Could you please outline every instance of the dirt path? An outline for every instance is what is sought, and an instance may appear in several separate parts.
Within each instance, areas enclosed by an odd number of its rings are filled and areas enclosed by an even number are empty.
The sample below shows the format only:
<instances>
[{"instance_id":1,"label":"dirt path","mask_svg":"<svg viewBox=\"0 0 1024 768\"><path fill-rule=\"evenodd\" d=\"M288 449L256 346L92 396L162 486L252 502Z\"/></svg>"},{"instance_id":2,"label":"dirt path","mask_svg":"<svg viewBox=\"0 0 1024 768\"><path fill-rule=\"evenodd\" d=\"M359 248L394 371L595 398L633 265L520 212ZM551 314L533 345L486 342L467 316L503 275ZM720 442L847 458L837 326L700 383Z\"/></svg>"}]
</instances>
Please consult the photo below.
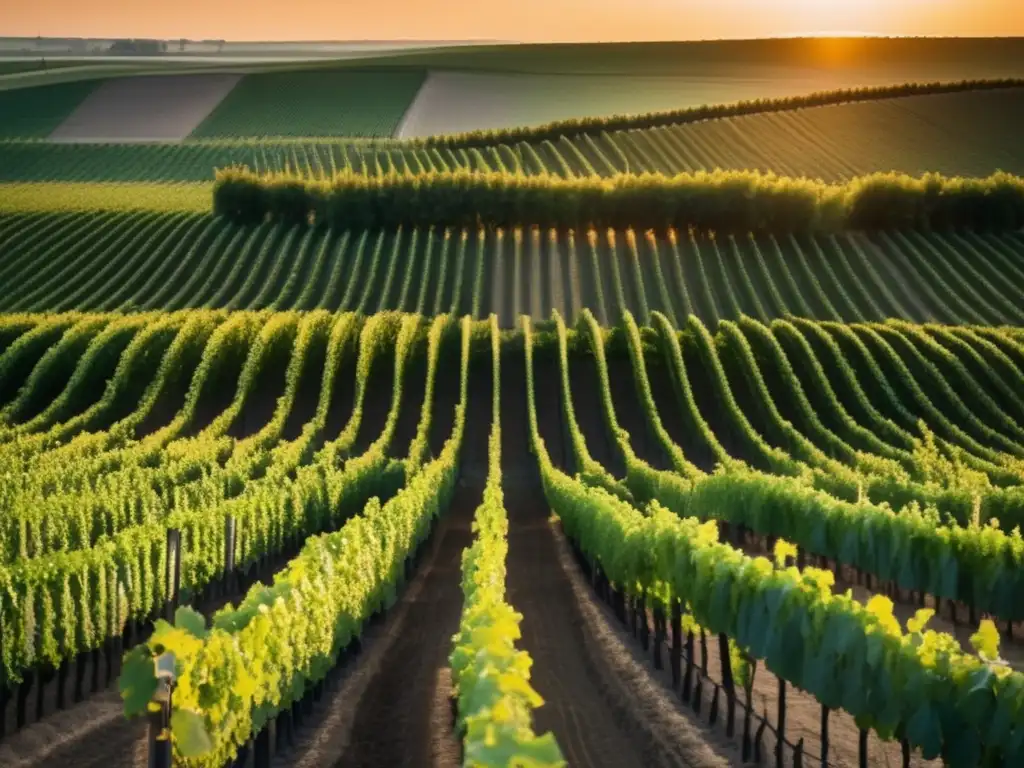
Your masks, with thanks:
<instances>
[{"instance_id":1,"label":"dirt path","mask_svg":"<svg viewBox=\"0 0 1024 768\"><path fill-rule=\"evenodd\" d=\"M486 473L491 387L489 361L482 355L473 362L470 379L470 394L460 480L431 564L415 576L420 588L408 590L403 600L404 615L371 683L358 701L349 739L342 752L331 757L346 768L388 766L456 766L460 760L459 746L452 729L451 686L446 663L462 609L461 558L463 550L472 542L471 526L474 512L481 500Z\"/></svg>"},{"instance_id":2,"label":"dirt path","mask_svg":"<svg viewBox=\"0 0 1024 768\"><path fill-rule=\"evenodd\" d=\"M481 497L481 487L466 484L457 490L445 528L439 532L440 538L434 561L416 577L423 586L403 599L405 612L392 641L380 661L380 667L357 706L347 746L334 763L345 768L388 766L436 766L453 767L459 763L459 747L452 731L450 702L451 689L446 667L453 633L457 630L462 601L459 587L461 552L472 541L471 524L473 512ZM319 765L328 765L329 755L323 755Z\"/></svg>"},{"instance_id":3,"label":"dirt path","mask_svg":"<svg viewBox=\"0 0 1024 768\"><path fill-rule=\"evenodd\" d=\"M137 768L145 765L146 723L141 719L131 722L124 720L122 702L115 686L65 710L51 714L6 739L0 747L0 764L6 768L70 768Z\"/></svg>"},{"instance_id":4,"label":"dirt path","mask_svg":"<svg viewBox=\"0 0 1024 768\"><path fill-rule=\"evenodd\" d=\"M656 696L643 674L615 640L605 636L607 628L589 621L563 565L536 464L529 455L523 363L510 355L502 361L503 486L509 518L508 600L523 616L521 645L533 658L532 681L546 703L535 714L536 732L553 731L570 766L606 766L610 767L677 765L712 766L723 762L706 747L695 725L678 714L669 698ZM550 396L555 367L545 363L537 367L539 417L549 451L560 453L561 436L558 398Z\"/></svg>"}]
</instances>

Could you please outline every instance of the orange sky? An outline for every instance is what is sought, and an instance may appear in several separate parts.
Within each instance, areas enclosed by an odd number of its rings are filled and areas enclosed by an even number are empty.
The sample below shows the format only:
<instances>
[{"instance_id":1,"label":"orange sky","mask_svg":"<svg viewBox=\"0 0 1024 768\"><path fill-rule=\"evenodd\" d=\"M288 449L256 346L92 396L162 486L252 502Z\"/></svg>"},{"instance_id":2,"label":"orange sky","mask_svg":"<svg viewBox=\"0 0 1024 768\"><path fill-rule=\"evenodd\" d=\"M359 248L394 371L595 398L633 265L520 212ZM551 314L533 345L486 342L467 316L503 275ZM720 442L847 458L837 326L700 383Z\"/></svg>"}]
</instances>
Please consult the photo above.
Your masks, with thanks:
<instances>
[{"instance_id":1,"label":"orange sky","mask_svg":"<svg viewBox=\"0 0 1024 768\"><path fill-rule=\"evenodd\" d=\"M740 38L854 32L894 35L1024 35L1024 0L286 0L29 0L0 0L6 6L0 16L0 36L162 37L217 38L236 40L458 39L471 38L542 41Z\"/></svg>"}]
</instances>

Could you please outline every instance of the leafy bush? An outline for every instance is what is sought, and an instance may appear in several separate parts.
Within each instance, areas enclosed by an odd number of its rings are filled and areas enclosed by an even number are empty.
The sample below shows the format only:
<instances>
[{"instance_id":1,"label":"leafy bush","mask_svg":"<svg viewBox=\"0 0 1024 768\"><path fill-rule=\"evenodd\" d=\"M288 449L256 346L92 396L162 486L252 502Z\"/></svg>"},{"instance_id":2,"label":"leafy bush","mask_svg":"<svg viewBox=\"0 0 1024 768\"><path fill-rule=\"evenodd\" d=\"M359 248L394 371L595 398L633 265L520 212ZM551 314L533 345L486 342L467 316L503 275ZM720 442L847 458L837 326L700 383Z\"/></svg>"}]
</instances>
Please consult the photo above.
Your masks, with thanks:
<instances>
[{"instance_id":1,"label":"leafy bush","mask_svg":"<svg viewBox=\"0 0 1024 768\"><path fill-rule=\"evenodd\" d=\"M650 229L671 228L706 232L790 234L851 228L872 230L917 227L923 228L1014 229L1024 225L1024 179L1001 172L984 179L947 178L933 173L919 178L895 174L874 174L839 185L748 171L719 171L671 176L652 174L572 178L463 171L371 177L346 171L328 180L309 180L292 174L259 175L242 166L219 170L214 188L214 212L248 223L269 218L292 222L311 220L342 228L392 228L400 226L507 227L522 225Z\"/></svg>"}]
</instances>

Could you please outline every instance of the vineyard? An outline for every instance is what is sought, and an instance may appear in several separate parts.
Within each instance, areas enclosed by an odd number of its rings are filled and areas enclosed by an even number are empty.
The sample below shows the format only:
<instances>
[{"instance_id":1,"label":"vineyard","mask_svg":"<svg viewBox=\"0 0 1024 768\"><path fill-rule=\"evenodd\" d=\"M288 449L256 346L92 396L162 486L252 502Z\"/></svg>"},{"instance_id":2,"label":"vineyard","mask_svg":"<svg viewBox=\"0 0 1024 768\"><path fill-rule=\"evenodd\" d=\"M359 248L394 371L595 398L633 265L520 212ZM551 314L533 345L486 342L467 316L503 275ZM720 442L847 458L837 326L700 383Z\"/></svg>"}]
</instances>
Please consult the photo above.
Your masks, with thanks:
<instances>
[{"instance_id":1,"label":"vineyard","mask_svg":"<svg viewBox=\"0 0 1024 768\"><path fill-rule=\"evenodd\" d=\"M1013 127L1024 112L1024 91L1019 80L984 88L879 99L889 90L869 91L867 100L804 106L781 99L777 111L763 111L774 102L751 103L752 112L721 119L698 119L701 115L678 115L689 122L652 126L642 117L590 127L568 124L533 130L453 137L449 140L365 141L330 139L198 139L175 144L55 144L14 139L0 142L0 182L210 182L213 168L242 164L261 172L292 170L319 177L347 169L370 175L441 172L464 169L482 172L548 173L564 177L651 172L670 174L705 169L752 169L838 181L878 171L983 176L996 170L1024 173L1024 158ZM297 132L308 137L330 133L324 127L299 123L302 110L288 109ZM255 75L244 79L206 122L222 120L219 115ZM350 112L342 100L334 123ZM963 146L964 134L978 136L978 142ZM353 127L351 135L390 135L357 130ZM258 133L275 133L269 126ZM399 121L400 107L391 119Z\"/></svg>"},{"instance_id":2,"label":"vineyard","mask_svg":"<svg viewBox=\"0 0 1024 768\"><path fill-rule=\"evenodd\" d=\"M918 322L1020 324L1024 310L1017 299L1024 285L1020 234L890 232L714 237L673 231L606 230L601 232L515 227L507 230L431 227L369 231L269 223L249 228L205 213L111 212L22 213L0 216L0 277L10 288L0 299L4 312L105 311L132 309L280 309L373 312L396 310L431 315L447 312L482 319L494 312L504 328L514 328L521 313L543 320L554 310L573 321L588 307L603 324L616 324L626 310L646 323L657 310L680 328L692 314L714 327L719 320L749 316L764 321L791 315L835 321L878 321L893 316Z\"/></svg>"},{"instance_id":3,"label":"vineyard","mask_svg":"<svg viewBox=\"0 0 1024 768\"><path fill-rule=\"evenodd\" d=\"M142 82L100 81L1 91L0 186L0 766L151 768L622 766L1018 766L1024 761L1024 177L1016 117L1024 117L1022 80L961 81L846 91L412 140L392 139L438 54L412 53L409 67L284 69L207 82L227 92L205 119L175 108L199 127L179 143L58 143L58 129ZM191 76L172 76L160 85L194 106Z\"/></svg>"}]
</instances>

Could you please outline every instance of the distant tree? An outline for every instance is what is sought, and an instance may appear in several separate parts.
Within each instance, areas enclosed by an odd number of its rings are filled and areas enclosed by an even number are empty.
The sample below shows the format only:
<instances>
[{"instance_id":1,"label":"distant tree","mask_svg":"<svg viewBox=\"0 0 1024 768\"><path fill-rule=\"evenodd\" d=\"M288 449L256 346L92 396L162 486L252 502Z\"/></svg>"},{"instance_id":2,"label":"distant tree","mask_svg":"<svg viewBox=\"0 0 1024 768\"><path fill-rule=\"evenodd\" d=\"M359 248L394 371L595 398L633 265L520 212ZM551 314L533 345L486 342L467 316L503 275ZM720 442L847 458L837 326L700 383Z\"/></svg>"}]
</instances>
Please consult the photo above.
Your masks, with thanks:
<instances>
[{"instance_id":1,"label":"distant tree","mask_svg":"<svg viewBox=\"0 0 1024 768\"><path fill-rule=\"evenodd\" d=\"M179 50L180 52L184 52L186 47L186 43L188 42L185 38L181 38L179 41Z\"/></svg>"},{"instance_id":2,"label":"distant tree","mask_svg":"<svg viewBox=\"0 0 1024 768\"><path fill-rule=\"evenodd\" d=\"M225 40L218 40L217 43L218 49L217 47L217 52L220 53L222 52L225 44Z\"/></svg>"},{"instance_id":3,"label":"distant tree","mask_svg":"<svg viewBox=\"0 0 1024 768\"><path fill-rule=\"evenodd\" d=\"M166 51L166 44L156 40L136 39L121 39L113 41L107 52L112 54L139 55L154 55Z\"/></svg>"}]
</instances>

